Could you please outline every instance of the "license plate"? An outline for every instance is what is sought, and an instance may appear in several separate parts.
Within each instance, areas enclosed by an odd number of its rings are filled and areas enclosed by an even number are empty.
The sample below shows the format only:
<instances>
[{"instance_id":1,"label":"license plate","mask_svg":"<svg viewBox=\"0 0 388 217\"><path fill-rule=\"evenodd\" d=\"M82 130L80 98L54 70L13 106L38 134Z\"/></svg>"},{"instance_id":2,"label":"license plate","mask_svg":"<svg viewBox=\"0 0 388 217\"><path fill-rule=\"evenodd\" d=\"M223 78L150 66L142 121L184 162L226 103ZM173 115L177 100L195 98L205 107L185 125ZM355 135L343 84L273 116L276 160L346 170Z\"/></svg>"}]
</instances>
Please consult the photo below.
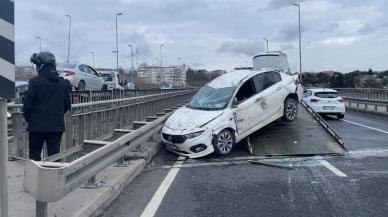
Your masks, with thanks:
<instances>
[{"instance_id":1,"label":"license plate","mask_svg":"<svg viewBox=\"0 0 388 217\"><path fill-rule=\"evenodd\" d=\"M166 146L167 149L178 150L179 150L178 146L174 144L171 144L167 143Z\"/></svg>"},{"instance_id":2,"label":"license plate","mask_svg":"<svg viewBox=\"0 0 388 217\"><path fill-rule=\"evenodd\" d=\"M324 105L323 110L334 110L337 108L333 106L325 106Z\"/></svg>"}]
</instances>

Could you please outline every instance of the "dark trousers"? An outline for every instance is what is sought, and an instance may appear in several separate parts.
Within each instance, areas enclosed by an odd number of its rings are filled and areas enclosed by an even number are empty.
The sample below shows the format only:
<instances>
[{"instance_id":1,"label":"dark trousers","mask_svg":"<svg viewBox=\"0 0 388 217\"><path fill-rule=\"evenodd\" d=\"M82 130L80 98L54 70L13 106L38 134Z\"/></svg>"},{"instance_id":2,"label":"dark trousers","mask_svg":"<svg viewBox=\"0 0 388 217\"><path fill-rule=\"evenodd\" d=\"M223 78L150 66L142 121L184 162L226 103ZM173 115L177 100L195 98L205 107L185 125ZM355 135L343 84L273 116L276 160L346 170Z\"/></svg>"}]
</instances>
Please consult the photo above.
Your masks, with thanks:
<instances>
[{"instance_id":1,"label":"dark trousers","mask_svg":"<svg viewBox=\"0 0 388 217\"><path fill-rule=\"evenodd\" d=\"M42 133L30 132L29 135L29 159L37 161L41 161L41 154L43 147L44 143L46 142L47 147L48 155L49 156L56 154L60 152L60 145L62 134L62 132L52 132Z\"/></svg>"}]
</instances>

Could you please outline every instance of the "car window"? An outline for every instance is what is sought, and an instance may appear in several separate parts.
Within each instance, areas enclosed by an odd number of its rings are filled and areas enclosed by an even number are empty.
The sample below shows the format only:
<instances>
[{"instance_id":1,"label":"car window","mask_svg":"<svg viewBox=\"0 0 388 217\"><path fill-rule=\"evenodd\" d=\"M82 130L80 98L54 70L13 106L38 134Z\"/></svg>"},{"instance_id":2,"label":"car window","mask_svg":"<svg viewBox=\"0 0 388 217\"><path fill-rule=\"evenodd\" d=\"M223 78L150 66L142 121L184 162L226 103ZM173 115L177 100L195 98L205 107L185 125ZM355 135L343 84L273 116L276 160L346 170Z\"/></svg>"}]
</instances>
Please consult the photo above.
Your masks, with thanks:
<instances>
[{"instance_id":1,"label":"car window","mask_svg":"<svg viewBox=\"0 0 388 217\"><path fill-rule=\"evenodd\" d=\"M98 76L98 74L94 69L89 66L87 66L88 70L89 73L95 76Z\"/></svg>"},{"instance_id":2,"label":"car window","mask_svg":"<svg viewBox=\"0 0 388 217\"><path fill-rule=\"evenodd\" d=\"M264 90L265 88L265 74L258 74L260 75L256 75L253 79L256 92L258 93Z\"/></svg>"},{"instance_id":3,"label":"car window","mask_svg":"<svg viewBox=\"0 0 388 217\"><path fill-rule=\"evenodd\" d=\"M269 73L265 73L265 77L264 86L265 89L277 83L278 81L279 83L279 78L274 73L276 72L267 72Z\"/></svg>"},{"instance_id":4,"label":"car window","mask_svg":"<svg viewBox=\"0 0 388 217\"><path fill-rule=\"evenodd\" d=\"M304 91L304 97L303 95L304 98L309 97L312 95L312 91L308 90L306 91Z\"/></svg>"},{"instance_id":5,"label":"car window","mask_svg":"<svg viewBox=\"0 0 388 217\"><path fill-rule=\"evenodd\" d=\"M314 94L316 97L323 98L335 98L339 97L339 96L338 92L317 92Z\"/></svg>"},{"instance_id":6,"label":"car window","mask_svg":"<svg viewBox=\"0 0 388 217\"><path fill-rule=\"evenodd\" d=\"M78 67L80 71L85 72L83 73L88 73L87 69L85 65L79 65L79 67Z\"/></svg>"},{"instance_id":7,"label":"car window","mask_svg":"<svg viewBox=\"0 0 388 217\"><path fill-rule=\"evenodd\" d=\"M241 86L236 95L236 99L238 104L248 99L254 95L256 94L256 92L254 86L255 86L253 80L254 79L250 79L247 81Z\"/></svg>"}]
</instances>

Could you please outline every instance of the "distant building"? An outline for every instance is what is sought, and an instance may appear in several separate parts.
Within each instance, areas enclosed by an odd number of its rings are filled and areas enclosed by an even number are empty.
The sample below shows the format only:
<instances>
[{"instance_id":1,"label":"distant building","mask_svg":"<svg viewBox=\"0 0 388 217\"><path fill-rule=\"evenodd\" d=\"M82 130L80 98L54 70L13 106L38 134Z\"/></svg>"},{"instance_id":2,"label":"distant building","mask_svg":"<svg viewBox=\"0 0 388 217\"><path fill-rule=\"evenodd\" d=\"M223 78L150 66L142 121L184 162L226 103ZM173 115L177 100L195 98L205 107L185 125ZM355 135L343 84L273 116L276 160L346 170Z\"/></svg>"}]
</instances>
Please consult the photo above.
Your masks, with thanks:
<instances>
[{"instance_id":1,"label":"distant building","mask_svg":"<svg viewBox=\"0 0 388 217\"><path fill-rule=\"evenodd\" d=\"M168 66L164 67L154 66L140 65L138 71L137 70L137 75L139 78L151 81L152 84L157 84L166 83L170 84L174 86L185 86L186 84L186 75L187 69L186 65L178 66Z\"/></svg>"},{"instance_id":2,"label":"distant building","mask_svg":"<svg viewBox=\"0 0 388 217\"><path fill-rule=\"evenodd\" d=\"M32 78L37 75L35 68L31 66L16 66L15 69L15 80L18 81L28 81Z\"/></svg>"}]
</instances>

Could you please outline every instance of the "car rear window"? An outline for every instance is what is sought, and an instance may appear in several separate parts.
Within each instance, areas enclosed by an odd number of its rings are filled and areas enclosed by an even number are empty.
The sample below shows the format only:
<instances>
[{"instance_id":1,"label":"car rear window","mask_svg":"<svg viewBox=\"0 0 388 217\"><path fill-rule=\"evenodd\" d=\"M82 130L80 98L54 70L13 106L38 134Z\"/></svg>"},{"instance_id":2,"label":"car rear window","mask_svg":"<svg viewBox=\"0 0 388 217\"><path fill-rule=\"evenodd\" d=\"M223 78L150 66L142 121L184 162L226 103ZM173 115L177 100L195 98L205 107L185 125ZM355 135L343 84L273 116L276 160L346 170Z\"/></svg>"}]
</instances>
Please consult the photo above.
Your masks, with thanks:
<instances>
[{"instance_id":1,"label":"car rear window","mask_svg":"<svg viewBox=\"0 0 388 217\"><path fill-rule=\"evenodd\" d=\"M314 94L316 97L323 98L335 98L339 97L339 94L336 92L317 92Z\"/></svg>"}]
</instances>

